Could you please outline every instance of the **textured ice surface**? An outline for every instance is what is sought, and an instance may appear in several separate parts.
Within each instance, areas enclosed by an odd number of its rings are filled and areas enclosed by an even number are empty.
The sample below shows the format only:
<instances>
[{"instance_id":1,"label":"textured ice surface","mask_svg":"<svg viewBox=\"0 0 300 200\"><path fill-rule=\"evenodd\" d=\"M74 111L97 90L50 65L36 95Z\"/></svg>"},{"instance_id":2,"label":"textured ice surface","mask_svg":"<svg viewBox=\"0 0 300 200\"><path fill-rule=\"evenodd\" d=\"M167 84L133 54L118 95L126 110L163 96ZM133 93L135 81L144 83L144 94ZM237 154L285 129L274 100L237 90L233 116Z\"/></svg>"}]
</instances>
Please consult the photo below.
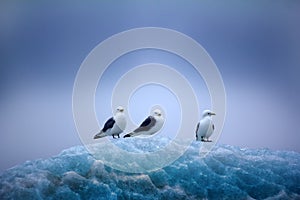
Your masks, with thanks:
<instances>
[{"instance_id":1,"label":"textured ice surface","mask_svg":"<svg viewBox=\"0 0 300 200\"><path fill-rule=\"evenodd\" d=\"M104 165L102 161L96 160L81 146L74 147L63 151L58 156L43 160L28 161L23 164L7 170L0 175L0 199L269 199L300 199L300 154L294 152L274 151L266 149L243 149L227 145L218 145L204 158L199 158L199 143L194 142L185 154L171 165L157 171L145 174L131 174L118 171ZM140 140L128 140L120 139L117 143L125 149L136 152L145 151L145 147ZM157 139L147 146L152 150L166 144L167 138Z\"/></svg>"}]
</instances>

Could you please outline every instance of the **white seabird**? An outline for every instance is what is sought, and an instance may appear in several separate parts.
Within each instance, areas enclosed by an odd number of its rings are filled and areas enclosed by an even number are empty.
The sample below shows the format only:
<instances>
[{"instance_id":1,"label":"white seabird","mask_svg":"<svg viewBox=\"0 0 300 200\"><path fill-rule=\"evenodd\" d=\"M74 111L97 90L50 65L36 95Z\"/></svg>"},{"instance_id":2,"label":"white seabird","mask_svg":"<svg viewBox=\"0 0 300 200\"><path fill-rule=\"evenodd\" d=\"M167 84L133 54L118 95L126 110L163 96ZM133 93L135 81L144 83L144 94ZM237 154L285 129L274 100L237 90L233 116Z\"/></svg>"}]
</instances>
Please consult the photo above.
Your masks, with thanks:
<instances>
[{"instance_id":1,"label":"white seabird","mask_svg":"<svg viewBox=\"0 0 300 200\"><path fill-rule=\"evenodd\" d=\"M127 122L126 123L126 118L124 112L124 108L120 106L118 107L117 107L115 115L109 119L108 119L104 125L104 126L100 132L94 136L94 139L103 138L101 137L109 136L113 136L114 139L117 135L119 139L120 138L119 134L123 132L125 130Z\"/></svg>"},{"instance_id":2,"label":"white seabird","mask_svg":"<svg viewBox=\"0 0 300 200\"><path fill-rule=\"evenodd\" d=\"M159 109L155 109L152 114L143 121L139 127L132 132L125 135L124 138L128 137L132 137L140 135L152 135L159 131L162 127L164 123L164 119L160 110Z\"/></svg>"},{"instance_id":3,"label":"white seabird","mask_svg":"<svg viewBox=\"0 0 300 200\"><path fill-rule=\"evenodd\" d=\"M200 140L204 142L211 142L211 140L209 140L209 138L212 134L215 128L214 127L214 126L211 115L216 115L216 114L209 110L205 110L202 115L202 117L201 121L197 124L196 133L196 140L198 141Z\"/></svg>"}]
</instances>

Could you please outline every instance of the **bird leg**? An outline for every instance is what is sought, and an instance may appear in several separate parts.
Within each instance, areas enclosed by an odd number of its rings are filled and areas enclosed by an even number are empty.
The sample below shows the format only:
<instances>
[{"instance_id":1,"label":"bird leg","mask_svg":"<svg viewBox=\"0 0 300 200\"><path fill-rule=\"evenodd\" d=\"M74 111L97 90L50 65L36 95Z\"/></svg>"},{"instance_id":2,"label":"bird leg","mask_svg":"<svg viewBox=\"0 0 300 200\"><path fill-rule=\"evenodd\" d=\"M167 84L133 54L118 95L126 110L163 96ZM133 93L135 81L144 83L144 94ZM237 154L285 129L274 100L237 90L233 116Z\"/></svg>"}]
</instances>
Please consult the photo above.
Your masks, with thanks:
<instances>
[{"instance_id":1,"label":"bird leg","mask_svg":"<svg viewBox=\"0 0 300 200\"><path fill-rule=\"evenodd\" d=\"M116 139L114 134L112 134L114 140L115 139Z\"/></svg>"},{"instance_id":2,"label":"bird leg","mask_svg":"<svg viewBox=\"0 0 300 200\"><path fill-rule=\"evenodd\" d=\"M201 141L204 142L205 142L204 138L205 137L201 136Z\"/></svg>"},{"instance_id":3,"label":"bird leg","mask_svg":"<svg viewBox=\"0 0 300 200\"><path fill-rule=\"evenodd\" d=\"M120 134L118 134L118 138L120 138Z\"/></svg>"}]
</instances>

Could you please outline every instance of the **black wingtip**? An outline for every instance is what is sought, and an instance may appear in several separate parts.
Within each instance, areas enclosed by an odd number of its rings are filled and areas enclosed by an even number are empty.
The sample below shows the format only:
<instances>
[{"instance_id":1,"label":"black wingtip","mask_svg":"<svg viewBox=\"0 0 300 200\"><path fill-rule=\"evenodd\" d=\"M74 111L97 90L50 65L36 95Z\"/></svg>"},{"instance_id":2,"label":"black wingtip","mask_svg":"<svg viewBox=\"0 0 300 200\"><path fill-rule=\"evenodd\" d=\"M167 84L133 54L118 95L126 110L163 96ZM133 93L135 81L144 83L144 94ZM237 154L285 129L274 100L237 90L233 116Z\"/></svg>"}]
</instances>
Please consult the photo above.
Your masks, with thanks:
<instances>
[{"instance_id":1,"label":"black wingtip","mask_svg":"<svg viewBox=\"0 0 300 200\"><path fill-rule=\"evenodd\" d=\"M103 134L103 131L100 131L100 132L96 134L93 138L94 139L98 139L106 136L107 135Z\"/></svg>"},{"instance_id":2,"label":"black wingtip","mask_svg":"<svg viewBox=\"0 0 300 200\"><path fill-rule=\"evenodd\" d=\"M129 134L127 134L123 136L123 138L130 137L132 136Z\"/></svg>"},{"instance_id":3,"label":"black wingtip","mask_svg":"<svg viewBox=\"0 0 300 200\"><path fill-rule=\"evenodd\" d=\"M96 135L92 138L94 139L98 139L99 138L98 135Z\"/></svg>"}]
</instances>

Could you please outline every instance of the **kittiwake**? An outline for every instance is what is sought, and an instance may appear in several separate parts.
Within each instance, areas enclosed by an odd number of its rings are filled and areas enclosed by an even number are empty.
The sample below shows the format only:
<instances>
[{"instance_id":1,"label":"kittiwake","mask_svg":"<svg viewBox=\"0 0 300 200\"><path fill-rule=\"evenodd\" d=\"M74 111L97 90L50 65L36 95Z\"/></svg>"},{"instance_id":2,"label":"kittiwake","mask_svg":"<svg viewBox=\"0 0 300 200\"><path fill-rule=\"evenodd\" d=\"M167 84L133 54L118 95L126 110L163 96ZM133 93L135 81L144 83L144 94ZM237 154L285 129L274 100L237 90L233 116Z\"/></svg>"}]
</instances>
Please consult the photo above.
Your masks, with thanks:
<instances>
[{"instance_id":1,"label":"kittiwake","mask_svg":"<svg viewBox=\"0 0 300 200\"><path fill-rule=\"evenodd\" d=\"M140 135L152 135L159 131L162 127L164 123L164 119L160 110L159 109L155 109L150 116L145 119L137 129L136 129L132 132L125 135L124 138L128 137L132 137Z\"/></svg>"},{"instance_id":2,"label":"kittiwake","mask_svg":"<svg viewBox=\"0 0 300 200\"><path fill-rule=\"evenodd\" d=\"M114 139L117 135L119 139L120 138L119 134L123 132L125 130L127 122L126 123L126 118L124 112L124 108L121 106L117 107L117 108L114 116L107 120L102 129L99 133L94 136L94 139L103 138L101 137L109 136L113 136Z\"/></svg>"},{"instance_id":3,"label":"kittiwake","mask_svg":"<svg viewBox=\"0 0 300 200\"><path fill-rule=\"evenodd\" d=\"M197 141L200 140L204 142L211 142L211 140L209 140L209 138L212 134L215 128L213 123L211 115L216 115L216 114L209 110L205 110L202 115L202 117L201 121L197 124L196 133L196 139Z\"/></svg>"}]
</instances>

